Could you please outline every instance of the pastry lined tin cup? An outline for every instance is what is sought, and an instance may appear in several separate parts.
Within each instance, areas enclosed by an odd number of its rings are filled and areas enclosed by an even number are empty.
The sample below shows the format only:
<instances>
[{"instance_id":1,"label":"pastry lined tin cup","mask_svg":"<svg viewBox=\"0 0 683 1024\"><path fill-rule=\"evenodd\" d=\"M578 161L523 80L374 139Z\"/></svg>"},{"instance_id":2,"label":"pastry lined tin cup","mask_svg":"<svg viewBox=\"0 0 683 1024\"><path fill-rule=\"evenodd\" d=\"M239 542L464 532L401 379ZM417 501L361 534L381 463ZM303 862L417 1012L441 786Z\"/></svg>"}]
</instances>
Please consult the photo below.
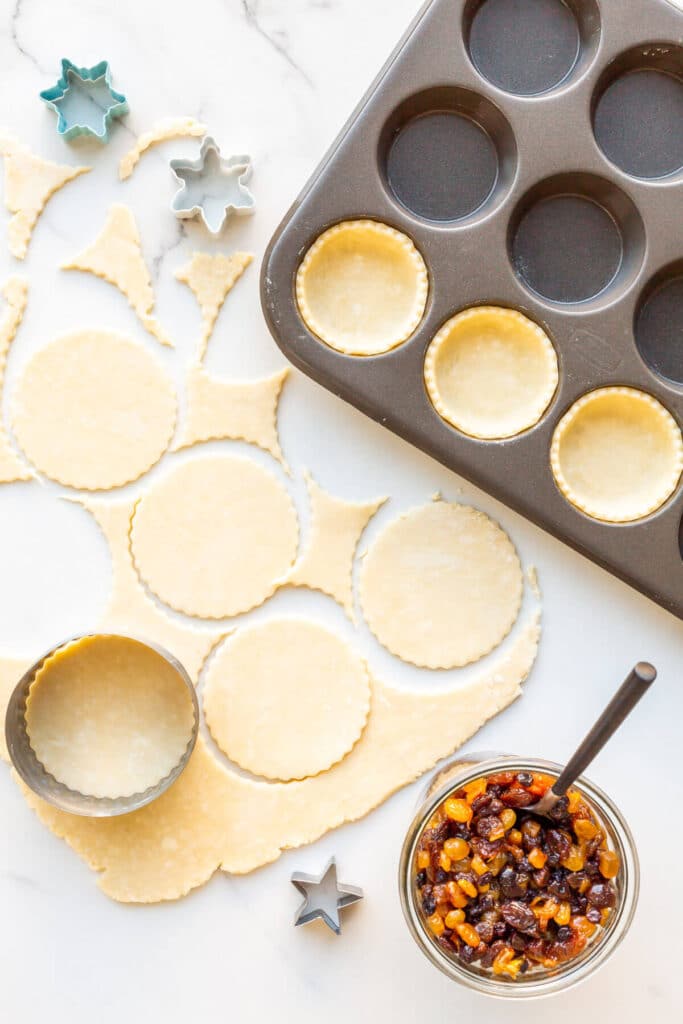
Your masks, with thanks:
<instances>
[{"instance_id":1,"label":"pastry lined tin cup","mask_svg":"<svg viewBox=\"0 0 683 1024\"><path fill-rule=\"evenodd\" d=\"M626 387L652 395L680 426L683 422L683 356L675 355L676 325L683 323L682 246L675 215L683 187L679 144L664 130L679 109L683 87L682 13L665 0L644 0L646 20L624 11L622 0L430 0L419 13L272 239L263 264L261 284L264 313L274 338L290 361L323 386L683 618L683 488L679 484L661 504L655 498L633 519L589 515L560 490L551 466L552 437L563 415L586 394L604 388ZM423 315L400 341L360 352L354 346L330 347L302 308L297 283L302 261L331 226L369 220L408 239L424 261L430 287ZM559 370L556 391L537 419L487 431L452 417L425 378L425 358L438 332L461 311L483 306L509 308L536 324L553 343ZM605 132L604 108L628 120L629 155L648 154L645 167L621 159L611 146L622 139L613 127ZM501 31L515 10L509 32Z\"/></svg>"},{"instance_id":2,"label":"pastry lined tin cup","mask_svg":"<svg viewBox=\"0 0 683 1024\"><path fill-rule=\"evenodd\" d=\"M599 932L580 955L550 971L530 972L511 981L447 955L429 932L416 897L415 876L415 858L419 839L436 809L450 793L479 777L503 771L539 771L557 778L563 769L561 765L540 759L488 752L455 755L434 775L418 800L417 810L403 843L399 867L399 891L404 917L415 942L432 964L453 980L483 994L505 999L521 1000L543 997L563 992L589 977L610 958L625 936L633 919L639 895L639 861L633 837L620 811L605 793L583 776L574 785L586 798L604 829L612 847L620 857L621 871L615 882L617 890L617 904L607 926Z\"/></svg>"},{"instance_id":3,"label":"pastry lined tin cup","mask_svg":"<svg viewBox=\"0 0 683 1024\"><path fill-rule=\"evenodd\" d=\"M72 637L51 648L28 669L16 686L9 700L5 721L5 736L11 762L23 782L42 799L63 811L82 816L107 818L130 813L156 800L174 783L187 766L197 740L199 723L199 712L196 692L192 681L181 663L162 647L133 636L121 634L97 633ZM157 780L142 791L122 796L96 796L71 788L48 772L38 758L31 744L26 714L31 688L46 663L55 656L82 641L118 640L141 646L146 654L152 654L162 660L171 671L180 688L186 693L192 717L186 746L177 762L163 778Z\"/></svg>"}]
</instances>

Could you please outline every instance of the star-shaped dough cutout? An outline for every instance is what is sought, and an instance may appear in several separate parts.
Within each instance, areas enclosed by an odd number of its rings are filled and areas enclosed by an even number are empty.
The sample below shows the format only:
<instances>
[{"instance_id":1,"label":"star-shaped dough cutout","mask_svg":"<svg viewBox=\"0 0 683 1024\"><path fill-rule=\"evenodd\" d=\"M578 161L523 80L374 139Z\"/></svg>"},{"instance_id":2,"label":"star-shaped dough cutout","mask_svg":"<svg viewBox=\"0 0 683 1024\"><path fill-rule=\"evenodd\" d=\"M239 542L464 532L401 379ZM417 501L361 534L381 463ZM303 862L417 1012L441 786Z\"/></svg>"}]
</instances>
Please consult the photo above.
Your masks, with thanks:
<instances>
[{"instance_id":1,"label":"star-shaped dough cutout","mask_svg":"<svg viewBox=\"0 0 683 1024\"><path fill-rule=\"evenodd\" d=\"M246 155L233 156L226 160L221 157L220 150L213 138L206 136L202 142L198 159L193 161L175 159L170 162L171 169L181 185L172 202L171 208L178 218L186 219L198 216L210 233L218 236L230 214L245 215L253 213L256 201L246 186L251 176L251 158Z\"/></svg>"},{"instance_id":2,"label":"star-shaped dough cutout","mask_svg":"<svg viewBox=\"0 0 683 1024\"><path fill-rule=\"evenodd\" d=\"M41 92L39 97L58 114L57 131L64 139L69 140L86 135L106 144L112 121L128 113L128 104L125 96L113 89L111 82L111 72L107 61L102 61L89 68L78 67L68 60L63 58L61 76L55 86Z\"/></svg>"},{"instance_id":3,"label":"star-shaped dough cutout","mask_svg":"<svg viewBox=\"0 0 683 1024\"><path fill-rule=\"evenodd\" d=\"M358 887L339 884L337 877L337 865L333 857L319 877L297 872L291 876L291 882L304 897L304 901L297 912L294 922L295 926L305 925L319 918L338 936L341 932L340 911L363 899L363 891Z\"/></svg>"}]
</instances>

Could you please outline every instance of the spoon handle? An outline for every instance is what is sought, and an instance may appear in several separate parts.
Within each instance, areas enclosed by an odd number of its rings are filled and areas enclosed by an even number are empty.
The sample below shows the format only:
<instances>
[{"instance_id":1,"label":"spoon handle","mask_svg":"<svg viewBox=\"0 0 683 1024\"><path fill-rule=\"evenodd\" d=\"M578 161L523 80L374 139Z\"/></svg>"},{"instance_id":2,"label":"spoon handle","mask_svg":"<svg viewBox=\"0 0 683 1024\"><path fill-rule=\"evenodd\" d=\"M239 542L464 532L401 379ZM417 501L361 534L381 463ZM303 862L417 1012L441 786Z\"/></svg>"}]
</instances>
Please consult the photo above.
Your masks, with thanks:
<instances>
[{"instance_id":1,"label":"spoon handle","mask_svg":"<svg viewBox=\"0 0 683 1024\"><path fill-rule=\"evenodd\" d=\"M584 771L623 722L657 677L656 669L648 662L638 662L569 761L552 788L553 793L559 796L565 795L566 791Z\"/></svg>"}]
</instances>

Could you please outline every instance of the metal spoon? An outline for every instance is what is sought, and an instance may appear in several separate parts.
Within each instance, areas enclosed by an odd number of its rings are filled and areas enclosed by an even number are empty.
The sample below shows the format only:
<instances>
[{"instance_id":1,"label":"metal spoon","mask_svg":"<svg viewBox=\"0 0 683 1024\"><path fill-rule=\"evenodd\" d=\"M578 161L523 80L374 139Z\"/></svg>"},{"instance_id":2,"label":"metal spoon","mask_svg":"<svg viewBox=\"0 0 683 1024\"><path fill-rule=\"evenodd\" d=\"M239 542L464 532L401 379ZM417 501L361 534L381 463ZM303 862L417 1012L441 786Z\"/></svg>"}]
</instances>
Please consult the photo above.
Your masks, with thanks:
<instances>
[{"instance_id":1,"label":"metal spoon","mask_svg":"<svg viewBox=\"0 0 683 1024\"><path fill-rule=\"evenodd\" d=\"M655 680L657 675L656 669L648 662L639 662L634 667L624 682L580 745L554 784L535 804L525 807L525 812L532 812L537 815L552 818L552 810L565 795L569 788L584 771L623 722Z\"/></svg>"}]
</instances>

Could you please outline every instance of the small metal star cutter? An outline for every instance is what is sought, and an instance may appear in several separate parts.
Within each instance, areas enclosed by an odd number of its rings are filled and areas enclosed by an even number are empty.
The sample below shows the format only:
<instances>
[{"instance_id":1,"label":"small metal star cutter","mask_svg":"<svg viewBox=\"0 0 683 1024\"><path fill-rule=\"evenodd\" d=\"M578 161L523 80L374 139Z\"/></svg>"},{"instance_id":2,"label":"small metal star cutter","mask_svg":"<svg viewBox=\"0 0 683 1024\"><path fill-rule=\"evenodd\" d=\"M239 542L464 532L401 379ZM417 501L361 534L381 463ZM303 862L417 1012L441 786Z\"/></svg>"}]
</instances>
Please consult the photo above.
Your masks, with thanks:
<instances>
[{"instance_id":1,"label":"small metal star cutter","mask_svg":"<svg viewBox=\"0 0 683 1024\"><path fill-rule=\"evenodd\" d=\"M90 68L78 67L67 59L61 59L62 73L55 86L41 92L39 97L58 114L57 133L66 140L72 140L80 136L92 137L103 143L108 142L110 128L112 121L125 115L129 109L126 97L113 89L111 82L111 72L107 61L102 61Z\"/></svg>"},{"instance_id":2,"label":"small metal star cutter","mask_svg":"<svg viewBox=\"0 0 683 1024\"><path fill-rule=\"evenodd\" d=\"M355 886L343 885L337 881L337 862L333 856L319 877L297 872L291 875L291 882L304 897L304 901L297 911L294 922L295 926L306 925L319 918L337 935L341 934L340 911L364 898L363 890Z\"/></svg>"},{"instance_id":3,"label":"small metal star cutter","mask_svg":"<svg viewBox=\"0 0 683 1024\"><path fill-rule=\"evenodd\" d=\"M171 204L171 209L179 219L198 217L210 233L216 235L220 233L228 217L233 213L240 216L252 214L255 209L254 197L246 186L252 174L251 158L247 155L238 155L223 160L218 146L212 137L206 136L202 142L198 159L192 160L173 159L170 163L171 170L181 185Z\"/></svg>"}]
</instances>

